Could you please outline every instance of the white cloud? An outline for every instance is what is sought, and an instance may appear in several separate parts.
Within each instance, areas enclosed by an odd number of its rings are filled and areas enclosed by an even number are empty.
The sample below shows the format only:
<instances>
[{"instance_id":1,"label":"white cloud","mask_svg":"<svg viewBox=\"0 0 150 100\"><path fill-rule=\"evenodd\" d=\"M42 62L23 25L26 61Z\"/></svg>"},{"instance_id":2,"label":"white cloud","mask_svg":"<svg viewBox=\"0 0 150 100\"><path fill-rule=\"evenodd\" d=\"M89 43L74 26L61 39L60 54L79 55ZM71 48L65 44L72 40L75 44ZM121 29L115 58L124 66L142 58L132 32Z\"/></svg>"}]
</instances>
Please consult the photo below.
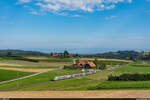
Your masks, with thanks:
<instances>
[{"instance_id":1,"label":"white cloud","mask_svg":"<svg viewBox=\"0 0 150 100\"><path fill-rule=\"evenodd\" d=\"M28 3L32 1L33 0L19 0L18 3Z\"/></svg>"},{"instance_id":2,"label":"white cloud","mask_svg":"<svg viewBox=\"0 0 150 100\"><path fill-rule=\"evenodd\" d=\"M123 2L130 3L133 1L131 0L19 0L18 3L22 3L20 4L27 3L25 4L30 3L34 5L32 6L36 6L40 8L40 10L47 12L54 12L69 11L76 11L91 12L102 10L109 10L115 8L115 5L119 3L125 3Z\"/></svg>"},{"instance_id":3,"label":"white cloud","mask_svg":"<svg viewBox=\"0 0 150 100\"><path fill-rule=\"evenodd\" d=\"M113 15L105 18L106 20L110 20L115 18L118 17Z\"/></svg>"},{"instance_id":4,"label":"white cloud","mask_svg":"<svg viewBox=\"0 0 150 100\"><path fill-rule=\"evenodd\" d=\"M83 17L81 15L75 14L76 15L72 15L72 17Z\"/></svg>"},{"instance_id":5,"label":"white cloud","mask_svg":"<svg viewBox=\"0 0 150 100\"><path fill-rule=\"evenodd\" d=\"M29 12L34 15L38 15L38 12L34 11Z\"/></svg>"}]
</instances>

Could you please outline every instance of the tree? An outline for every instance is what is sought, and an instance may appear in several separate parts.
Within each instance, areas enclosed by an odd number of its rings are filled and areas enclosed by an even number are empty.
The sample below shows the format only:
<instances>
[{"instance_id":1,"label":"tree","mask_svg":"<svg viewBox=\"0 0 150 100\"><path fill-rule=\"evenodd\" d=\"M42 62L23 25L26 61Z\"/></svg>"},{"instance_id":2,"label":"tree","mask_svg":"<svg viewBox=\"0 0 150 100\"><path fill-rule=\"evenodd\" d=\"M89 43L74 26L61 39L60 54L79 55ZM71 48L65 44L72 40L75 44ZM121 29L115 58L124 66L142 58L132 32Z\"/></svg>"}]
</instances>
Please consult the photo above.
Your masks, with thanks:
<instances>
[{"instance_id":1,"label":"tree","mask_svg":"<svg viewBox=\"0 0 150 100\"><path fill-rule=\"evenodd\" d=\"M106 69L106 64L104 63L102 63L99 65L99 69L103 70Z\"/></svg>"},{"instance_id":2,"label":"tree","mask_svg":"<svg viewBox=\"0 0 150 100\"><path fill-rule=\"evenodd\" d=\"M79 55L77 54L75 54L74 57L79 57Z\"/></svg>"},{"instance_id":3,"label":"tree","mask_svg":"<svg viewBox=\"0 0 150 100\"><path fill-rule=\"evenodd\" d=\"M68 51L65 50L64 52L64 56L65 58L68 57L69 54Z\"/></svg>"},{"instance_id":4,"label":"tree","mask_svg":"<svg viewBox=\"0 0 150 100\"><path fill-rule=\"evenodd\" d=\"M96 57L94 61L93 61L96 66L97 69L98 67L98 63L97 65L98 61Z\"/></svg>"},{"instance_id":5,"label":"tree","mask_svg":"<svg viewBox=\"0 0 150 100\"><path fill-rule=\"evenodd\" d=\"M53 52L52 53L51 51L50 56L53 56Z\"/></svg>"},{"instance_id":6,"label":"tree","mask_svg":"<svg viewBox=\"0 0 150 100\"><path fill-rule=\"evenodd\" d=\"M12 56L12 52L8 52L7 55L7 57L11 57Z\"/></svg>"}]
</instances>

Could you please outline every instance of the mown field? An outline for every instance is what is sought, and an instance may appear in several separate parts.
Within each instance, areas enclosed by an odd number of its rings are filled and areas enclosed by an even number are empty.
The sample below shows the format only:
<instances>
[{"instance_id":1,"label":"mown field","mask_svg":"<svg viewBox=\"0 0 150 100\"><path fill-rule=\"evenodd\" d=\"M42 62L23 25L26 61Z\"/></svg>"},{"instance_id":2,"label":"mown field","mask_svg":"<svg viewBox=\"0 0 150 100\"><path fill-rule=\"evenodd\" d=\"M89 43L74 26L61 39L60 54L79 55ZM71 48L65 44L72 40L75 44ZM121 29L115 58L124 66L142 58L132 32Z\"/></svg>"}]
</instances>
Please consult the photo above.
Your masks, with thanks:
<instances>
[{"instance_id":1,"label":"mown field","mask_svg":"<svg viewBox=\"0 0 150 100\"><path fill-rule=\"evenodd\" d=\"M72 59L74 58L59 58L45 57L38 57L28 56L30 57L26 56L26 58L32 59L40 61L53 62L72 62Z\"/></svg>"},{"instance_id":2,"label":"mown field","mask_svg":"<svg viewBox=\"0 0 150 100\"><path fill-rule=\"evenodd\" d=\"M40 66L6 66L0 65L0 67L7 68L17 68L30 69L56 69L60 67L51 67L53 66L49 67L45 66L47 67L43 66L44 67Z\"/></svg>"},{"instance_id":3,"label":"mown field","mask_svg":"<svg viewBox=\"0 0 150 100\"><path fill-rule=\"evenodd\" d=\"M112 89L113 90L126 89L124 90L129 89L129 90L132 89L150 89L150 81L107 81L107 78L104 82L100 83L96 86L92 87L89 87L89 90L106 90L104 89L108 90ZM148 64L140 64L140 66L138 62L138 65L136 62L135 64L121 68L114 71L115 72L111 74L114 75L119 75L125 73L145 73L143 74L147 73L150 73L150 65Z\"/></svg>"},{"instance_id":4,"label":"mown field","mask_svg":"<svg viewBox=\"0 0 150 100\"><path fill-rule=\"evenodd\" d=\"M82 71L80 70L71 70L67 69L63 70L64 69L57 69L59 70L51 71L46 73L40 74L36 76L21 80L19 80L19 85L21 86L28 85L37 84L35 83L49 82L53 79L54 79L55 76L67 75L75 73L79 73ZM8 83L0 85L0 89L11 88L16 87L17 83L18 82L12 82Z\"/></svg>"},{"instance_id":5,"label":"mown field","mask_svg":"<svg viewBox=\"0 0 150 100\"><path fill-rule=\"evenodd\" d=\"M81 78L77 78L66 80L54 82L49 82L56 76L67 75L81 72L81 70L61 69L57 69L53 71L41 74L36 76L21 80L19 80L19 84L20 88L18 89L14 89L14 91L59 91L64 91L89 90L96 90L115 89L150 89L150 81L142 81L136 82L132 81L126 82L119 82L107 81L108 76L112 74L121 75L119 74L126 73L150 73L150 69L149 62L145 61L148 63L144 64L140 62L134 63L132 63L127 61L113 60L114 59L109 60L111 61L102 59L102 60L97 61L100 63L105 63L108 65L113 65L113 66L117 65L121 65L131 63L129 66L125 66L119 69L117 69L105 72L98 73L94 75L86 76L85 76ZM65 64L72 64L72 58L68 58L64 59L60 58L42 58L41 57L40 62L36 63L30 62L26 62L20 61L24 63L24 65L20 66L3 66L1 67L25 68L38 69L36 68L42 69L47 68L51 69L52 68L57 68L64 65ZM9 83L8 83L0 85L0 89L12 88L17 87L18 82L11 82ZM16 64L20 65L21 64L18 60L18 62L15 61L15 65ZM52 62L54 65L57 64L57 67L53 66L51 66ZM13 60L10 64L14 64ZM43 65L45 64L50 64L47 66ZM23 87L26 86L28 87Z\"/></svg>"},{"instance_id":6,"label":"mown field","mask_svg":"<svg viewBox=\"0 0 150 100\"><path fill-rule=\"evenodd\" d=\"M103 61L97 61L97 64L105 63L107 65L113 65L111 66L116 65L121 65L128 64L128 62L115 61L105 61L101 60Z\"/></svg>"},{"instance_id":7,"label":"mown field","mask_svg":"<svg viewBox=\"0 0 150 100\"><path fill-rule=\"evenodd\" d=\"M107 81L108 76L112 74L119 75L125 73L150 73L150 67L142 67L130 66L126 66L119 69L116 69L112 71L108 72L104 72L98 73L94 75L88 76L83 77L79 79L77 78L68 80L60 81L53 83L43 84L30 87L23 88L17 89L15 90L22 91L46 91L44 90L52 91L50 90L57 91L67 91L86 90L86 91L91 90L123 90L130 89L128 90L139 89L150 89L150 81Z\"/></svg>"},{"instance_id":8,"label":"mown field","mask_svg":"<svg viewBox=\"0 0 150 100\"><path fill-rule=\"evenodd\" d=\"M0 68L0 82L4 81L18 78L29 75L33 74L35 73L29 72L23 72L15 71L5 70L1 70ZM18 75L17 76L17 74L18 74Z\"/></svg>"}]
</instances>

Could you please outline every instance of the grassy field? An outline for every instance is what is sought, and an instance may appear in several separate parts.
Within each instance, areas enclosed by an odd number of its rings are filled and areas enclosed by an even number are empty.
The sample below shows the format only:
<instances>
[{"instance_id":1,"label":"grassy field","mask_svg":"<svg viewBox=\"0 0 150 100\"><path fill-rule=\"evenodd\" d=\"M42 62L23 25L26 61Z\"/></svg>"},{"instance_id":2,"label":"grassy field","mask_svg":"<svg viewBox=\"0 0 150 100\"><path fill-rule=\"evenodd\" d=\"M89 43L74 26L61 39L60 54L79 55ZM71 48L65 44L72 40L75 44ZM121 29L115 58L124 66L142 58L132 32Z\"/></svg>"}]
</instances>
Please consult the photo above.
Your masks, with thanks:
<instances>
[{"instance_id":1,"label":"grassy field","mask_svg":"<svg viewBox=\"0 0 150 100\"><path fill-rule=\"evenodd\" d=\"M11 58L6 58L0 57L0 61L3 60L14 60Z\"/></svg>"},{"instance_id":2,"label":"grassy field","mask_svg":"<svg viewBox=\"0 0 150 100\"><path fill-rule=\"evenodd\" d=\"M66 65L69 65L73 63L69 62L41 62L43 61L39 62L35 63L37 62L32 62L17 60L0 60L0 65L3 64L15 65L24 66L39 66L44 67L42 66L49 67L54 66L58 67Z\"/></svg>"},{"instance_id":3,"label":"grassy field","mask_svg":"<svg viewBox=\"0 0 150 100\"><path fill-rule=\"evenodd\" d=\"M97 86L87 88L90 90L103 90L107 89L107 90L111 89L115 90L120 89L150 89L150 81L109 81L105 80L104 82L98 84ZM117 75L124 73L150 73L150 67L146 67L142 66L144 67L130 66L125 66L127 67L123 67L114 71L114 73L111 73Z\"/></svg>"},{"instance_id":4,"label":"grassy field","mask_svg":"<svg viewBox=\"0 0 150 100\"><path fill-rule=\"evenodd\" d=\"M43 84L30 87L23 88L19 89L14 90L16 91L42 91L40 90L45 91L70 91L81 90L85 91L83 90L88 90L89 87L98 85L99 83L104 81L110 73L106 72L102 73L96 74L95 75L85 76L81 78L76 78L67 80L59 81L52 83ZM104 77L99 77L102 76Z\"/></svg>"},{"instance_id":5,"label":"grassy field","mask_svg":"<svg viewBox=\"0 0 150 100\"><path fill-rule=\"evenodd\" d=\"M33 59L41 61L52 62L72 62L72 59L74 58L59 58L45 57L25 57L28 58Z\"/></svg>"},{"instance_id":6,"label":"grassy field","mask_svg":"<svg viewBox=\"0 0 150 100\"><path fill-rule=\"evenodd\" d=\"M0 70L0 82L3 81L14 79L20 77L21 77L25 76L30 75L35 73L27 72L22 72L16 71L4 70ZM19 73L18 77L17 74L17 73Z\"/></svg>"},{"instance_id":7,"label":"grassy field","mask_svg":"<svg viewBox=\"0 0 150 100\"><path fill-rule=\"evenodd\" d=\"M101 60L103 61L97 61L97 64L105 63L107 65L119 65L128 64L128 62L116 61L105 61Z\"/></svg>"},{"instance_id":8,"label":"grassy field","mask_svg":"<svg viewBox=\"0 0 150 100\"><path fill-rule=\"evenodd\" d=\"M56 76L66 75L75 73L79 73L82 71L78 70L74 70L64 69L66 70L62 69L59 69L57 70L45 73L32 77L25 79L19 81L20 85L21 86L34 84L42 82L49 82ZM11 82L9 83L8 83L0 85L0 89L9 88L16 87L17 82Z\"/></svg>"},{"instance_id":9,"label":"grassy field","mask_svg":"<svg viewBox=\"0 0 150 100\"><path fill-rule=\"evenodd\" d=\"M99 61L111 61L124 62L130 63L134 61L128 60L117 59L113 59L101 58L79 58L82 60L93 60L97 59Z\"/></svg>"},{"instance_id":10,"label":"grassy field","mask_svg":"<svg viewBox=\"0 0 150 100\"><path fill-rule=\"evenodd\" d=\"M128 66L124 67L120 68L122 69L118 69L114 72L119 73L150 73L150 67L141 67L131 66Z\"/></svg>"},{"instance_id":11,"label":"grassy field","mask_svg":"<svg viewBox=\"0 0 150 100\"><path fill-rule=\"evenodd\" d=\"M125 89L129 90L138 89L143 89L141 90L145 89L144 90L146 89L150 89L150 81L104 81L106 82L101 83L98 85L94 87L89 87L88 90L127 90Z\"/></svg>"},{"instance_id":12,"label":"grassy field","mask_svg":"<svg viewBox=\"0 0 150 100\"><path fill-rule=\"evenodd\" d=\"M115 71L99 73L94 75L88 76L82 77L84 78L76 79L78 78L68 80L60 81L53 83L43 84L35 86L29 87L18 89L16 90L25 91L43 91L47 90L52 91L67 91L86 90L106 90L104 89L111 90L116 90L123 89L121 90L128 89L150 89L150 81L117 81L107 81L108 74L109 75L114 74L118 75L124 73L150 73L150 68L148 67L139 67L131 66L127 66L119 69L113 70Z\"/></svg>"},{"instance_id":13,"label":"grassy field","mask_svg":"<svg viewBox=\"0 0 150 100\"><path fill-rule=\"evenodd\" d=\"M50 79L51 80L56 76L66 75L70 74L79 73L81 72L81 70L57 69L57 70L45 73L32 77L25 79L19 81L20 89L15 89L15 91L52 91L50 90L57 91L67 91L86 90L95 90L114 89L147 89L145 88L150 89L150 81L138 81L137 83L133 81L121 82L113 82L107 81L108 74L109 75L114 74L118 75L124 73L150 73L150 70L149 63L143 65L143 63L139 62L135 63L132 63L131 65L123 67L122 68L107 72L98 73L94 75L86 76L85 76L81 78L77 78L66 80L61 81L53 82L50 83ZM21 66L0 66L0 67L17 68L28 68L35 69L39 68L40 69L49 68L49 69L53 68L57 68L64 65L65 64L72 64L72 58L63 58L65 59L59 58L47 58L43 57L40 59L39 57L40 62L38 63L29 62L21 61L17 61L7 60L9 61L4 60L0 60L0 64L2 62L4 63L9 62L10 64L14 64L23 65ZM121 65L126 64L132 62L130 61L125 61L114 59L116 60L111 59L111 60L100 59L99 62L100 63L105 63L108 65ZM15 87L17 86L17 82L11 82L6 84L0 85L0 89L11 88ZM33 86L26 87L22 87L26 85L31 85ZM54 65L58 66L59 67L51 66ZM84 60L86 59L84 58L80 58ZM37 84L38 85L33 85L33 84Z\"/></svg>"},{"instance_id":14,"label":"grassy field","mask_svg":"<svg viewBox=\"0 0 150 100\"><path fill-rule=\"evenodd\" d=\"M47 67L43 66L44 67L40 66L4 66L0 65L0 67L6 68L4 67L9 68L19 68L32 69L55 69L59 67L49 67L45 66Z\"/></svg>"}]
</instances>

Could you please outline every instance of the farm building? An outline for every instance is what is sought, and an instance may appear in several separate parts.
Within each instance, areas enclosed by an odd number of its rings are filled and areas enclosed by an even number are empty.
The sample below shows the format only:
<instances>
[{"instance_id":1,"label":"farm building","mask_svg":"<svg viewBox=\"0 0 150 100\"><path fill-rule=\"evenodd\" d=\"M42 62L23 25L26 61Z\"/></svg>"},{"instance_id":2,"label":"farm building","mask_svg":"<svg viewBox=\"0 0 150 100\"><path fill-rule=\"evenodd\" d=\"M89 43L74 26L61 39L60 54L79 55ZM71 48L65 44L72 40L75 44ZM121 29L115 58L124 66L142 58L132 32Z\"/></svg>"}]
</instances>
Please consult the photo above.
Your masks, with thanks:
<instances>
[{"instance_id":1,"label":"farm building","mask_svg":"<svg viewBox=\"0 0 150 100\"><path fill-rule=\"evenodd\" d=\"M52 57L62 57L63 56L62 53L55 53L57 54L53 54Z\"/></svg>"},{"instance_id":2,"label":"farm building","mask_svg":"<svg viewBox=\"0 0 150 100\"><path fill-rule=\"evenodd\" d=\"M64 54L62 53L54 53L56 54L52 54L51 57L64 57ZM69 54L67 55L65 56L67 57L73 57L73 54Z\"/></svg>"},{"instance_id":3,"label":"farm building","mask_svg":"<svg viewBox=\"0 0 150 100\"><path fill-rule=\"evenodd\" d=\"M140 53L143 57L144 58L149 58L150 56L150 51L138 51L138 53Z\"/></svg>"},{"instance_id":4,"label":"farm building","mask_svg":"<svg viewBox=\"0 0 150 100\"><path fill-rule=\"evenodd\" d=\"M94 62L86 60L81 60L77 63L77 67L84 68L95 68L96 66Z\"/></svg>"}]
</instances>

